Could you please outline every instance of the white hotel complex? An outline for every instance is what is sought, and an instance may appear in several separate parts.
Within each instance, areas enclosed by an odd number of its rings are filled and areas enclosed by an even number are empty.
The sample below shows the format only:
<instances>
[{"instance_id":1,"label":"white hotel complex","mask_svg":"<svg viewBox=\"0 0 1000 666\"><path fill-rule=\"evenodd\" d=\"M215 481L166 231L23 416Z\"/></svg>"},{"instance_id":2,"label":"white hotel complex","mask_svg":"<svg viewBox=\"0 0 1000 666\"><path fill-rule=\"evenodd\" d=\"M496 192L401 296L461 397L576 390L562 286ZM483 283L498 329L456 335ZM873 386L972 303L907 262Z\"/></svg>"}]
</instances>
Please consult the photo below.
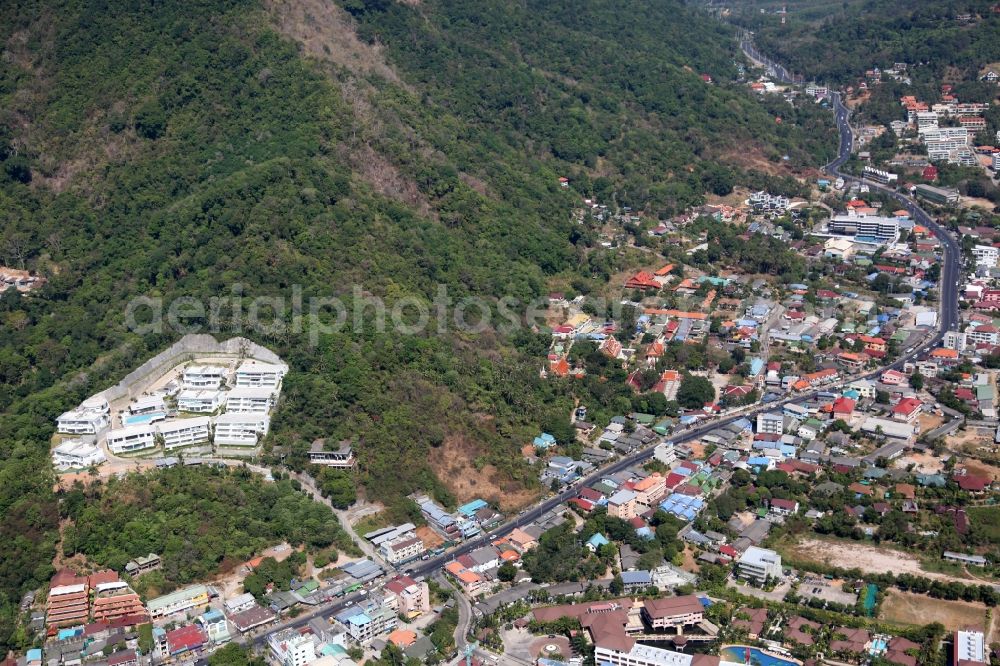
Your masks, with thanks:
<instances>
[{"instance_id":1,"label":"white hotel complex","mask_svg":"<svg viewBox=\"0 0 1000 666\"><path fill-rule=\"evenodd\" d=\"M106 457L103 451L97 446L78 439L65 440L52 451L53 464L59 470L74 469L81 469L100 464L106 461Z\"/></svg>"},{"instance_id":2,"label":"white hotel complex","mask_svg":"<svg viewBox=\"0 0 1000 666\"><path fill-rule=\"evenodd\" d=\"M267 414L274 405L276 389L268 387L248 387L238 386L227 393L226 402L226 411L230 413L236 412L240 413Z\"/></svg>"},{"instance_id":3,"label":"white hotel complex","mask_svg":"<svg viewBox=\"0 0 1000 666\"><path fill-rule=\"evenodd\" d=\"M107 437L107 445L110 451L115 454L130 453L154 447L156 443L155 436L155 427L151 425L133 425L109 431Z\"/></svg>"},{"instance_id":4,"label":"white hotel complex","mask_svg":"<svg viewBox=\"0 0 1000 666\"><path fill-rule=\"evenodd\" d=\"M219 455L254 455L261 440L269 432L271 412L275 407L287 365L249 359L241 361L238 366L203 362L188 365L173 379L154 391L132 400L113 416L108 402L101 393L85 401L76 409L65 412L57 420L57 431L67 437L51 451L53 466L60 470L84 468L106 461L107 455L124 455L155 451L159 446L165 452L191 446L199 446L198 453L211 455L211 447L225 448Z\"/></svg>"},{"instance_id":5,"label":"white hotel complex","mask_svg":"<svg viewBox=\"0 0 1000 666\"><path fill-rule=\"evenodd\" d=\"M235 383L236 387L265 387L274 388L278 386L287 371L287 367L250 360L246 360L240 365L236 372Z\"/></svg>"},{"instance_id":6,"label":"white hotel complex","mask_svg":"<svg viewBox=\"0 0 1000 666\"><path fill-rule=\"evenodd\" d=\"M194 417L196 418L180 419L161 423L154 426L163 440L164 449L169 450L181 447L210 442L211 417Z\"/></svg>"},{"instance_id":7,"label":"white hotel complex","mask_svg":"<svg viewBox=\"0 0 1000 666\"><path fill-rule=\"evenodd\" d=\"M229 446L256 446L260 439L268 432L270 418L266 415L239 413L225 413L215 418L215 426L214 441L216 445Z\"/></svg>"},{"instance_id":8,"label":"white hotel complex","mask_svg":"<svg viewBox=\"0 0 1000 666\"><path fill-rule=\"evenodd\" d=\"M223 383L225 376L225 368L221 366L211 365L192 365L185 368L182 377L183 384L186 388L201 389L218 389Z\"/></svg>"}]
</instances>

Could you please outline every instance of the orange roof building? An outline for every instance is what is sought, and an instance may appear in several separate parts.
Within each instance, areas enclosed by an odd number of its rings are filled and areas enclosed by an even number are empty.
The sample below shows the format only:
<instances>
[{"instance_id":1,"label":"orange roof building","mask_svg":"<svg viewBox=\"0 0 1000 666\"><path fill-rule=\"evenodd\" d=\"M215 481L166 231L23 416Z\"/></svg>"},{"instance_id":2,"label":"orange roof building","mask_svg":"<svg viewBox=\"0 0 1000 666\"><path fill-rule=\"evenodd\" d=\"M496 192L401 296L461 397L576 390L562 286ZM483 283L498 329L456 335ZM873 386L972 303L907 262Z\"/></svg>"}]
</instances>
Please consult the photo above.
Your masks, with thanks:
<instances>
[{"instance_id":1,"label":"orange roof building","mask_svg":"<svg viewBox=\"0 0 1000 666\"><path fill-rule=\"evenodd\" d=\"M644 271L640 271L625 282L625 289L653 290L659 290L662 285L654 277L651 273Z\"/></svg>"},{"instance_id":2,"label":"orange roof building","mask_svg":"<svg viewBox=\"0 0 1000 666\"><path fill-rule=\"evenodd\" d=\"M404 649L414 644L417 639L417 633L411 630L396 629L387 636L387 641L393 643L399 648Z\"/></svg>"}]
</instances>

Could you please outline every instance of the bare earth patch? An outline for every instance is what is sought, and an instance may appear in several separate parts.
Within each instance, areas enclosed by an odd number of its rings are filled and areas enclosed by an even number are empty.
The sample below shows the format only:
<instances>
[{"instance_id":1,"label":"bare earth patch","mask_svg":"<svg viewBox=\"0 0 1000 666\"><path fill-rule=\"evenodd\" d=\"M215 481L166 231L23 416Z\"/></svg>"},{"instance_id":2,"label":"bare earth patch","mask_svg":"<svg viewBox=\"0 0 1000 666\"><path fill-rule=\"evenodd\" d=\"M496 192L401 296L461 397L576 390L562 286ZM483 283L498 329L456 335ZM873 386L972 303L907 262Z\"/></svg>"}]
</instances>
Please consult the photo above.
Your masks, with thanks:
<instances>
[{"instance_id":1,"label":"bare earth patch","mask_svg":"<svg viewBox=\"0 0 1000 666\"><path fill-rule=\"evenodd\" d=\"M536 499L538 495L537 491L523 488L517 483L504 480L493 465L483 465L479 470L473 462L481 453L477 445L468 439L460 436L448 436L440 446L432 449L429 458L429 462L436 475L455 496L461 502L481 498L498 506L505 512L523 507Z\"/></svg>"},{"instance_id":2,"label":"bare earth patch","mask_svg":"<svg viewBox=\"0 0 1000 666\"><path fill-rule=\"evenodd\" d=\"M422 542L426 549L432 549L444 543L444 539L430 528L426 526L421 526L416 529L416 535Z\"/></svg>"},{"instance_id":3,"label":"bare earth patch","mask_svg":"<svg viewBox=\"0 0 1000 666\"><path fill-rule=\"evenodd\" d=\"M947 630L952 631L970 627L982 629L988 628L986 605L976 602L952 601L940 599L933 599L925 595L891 589L886 592L878 618L900 624L923 625L935 622L941 623Z\"/></svg>"},{"instance_id":4,"label":"bare earth patch","mask_svg":"<svg viewBox=\"0 0 1000 666\"><path fill-rule=\"evenodd\" d=\"M274 18L276 26L280 32L301 44L307 54L315 58L335 63L352 71L377 74L398 84L399 77L386 61L380 45L363 43L358 38L350 16L335 3L327 0L266 0L265 6Z\"/></svg>"},{"instance_id":5,"label":"bare earth patch","mask_svg":"<svg viewBox=\"0 0 1000 666\"><path fill-rule=\"evenodd\" d=\"M895 467L904 468L911 464L915 465L915 472L926 474L932 474L940 472L943 468L943 464L939 458L931 453L926 453L912 452L898 459ZM922 433L927 431L922 429Z\"/></svg>"},{"instance_id":6,"label":"bare earth patch","mask_svg":"<svg viewBox=\"0 0 1000 666\"><path fill-rule=\"evenodd\" d=\"M867 573L884 573L890 570L896 574L906 573L932 579L968 583L970 579L936 572L925 571L917 557L905 552L884 547L878 547L852 541L839 541L831 539L808 538L779 548L782 552L788 554L794 559L803 560L844 568L856 568Z\"/></svg>"}]
</instances>

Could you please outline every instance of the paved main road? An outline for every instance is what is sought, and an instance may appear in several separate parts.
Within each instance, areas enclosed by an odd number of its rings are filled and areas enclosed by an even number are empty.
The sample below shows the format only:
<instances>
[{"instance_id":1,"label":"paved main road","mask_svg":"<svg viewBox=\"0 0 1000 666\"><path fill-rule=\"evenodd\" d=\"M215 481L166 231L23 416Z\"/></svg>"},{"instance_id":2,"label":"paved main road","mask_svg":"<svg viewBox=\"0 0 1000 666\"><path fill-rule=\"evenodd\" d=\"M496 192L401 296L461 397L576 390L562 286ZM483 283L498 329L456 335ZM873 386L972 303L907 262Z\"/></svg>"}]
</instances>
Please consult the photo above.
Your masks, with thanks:
<instances>
[{"instance_id":1,"label":"paved main road","mask_svg":"<svg viewBox=\"0 0 1000 666\"><path fill-rule=\"evenodd\" d=\"M891 196L909 211L915 222L929 229L942 242L944 260L938 285L940 304L938 335L933 339L934 345L940 340L945 331L957 329L959 320L958 303L958 287L960 276L960 247L955 237L922 208L913 197L906 193L841 172L841 167L850 158L853 145L853 131L849 119L850 111L844 104L840 92L834 92L832 96L840 140L840 145L837 158L825 167L826 171L832 175L843 178L845 182L863 182L871 188Z\"/></svg>"},{"instance_id":2,"label":"paved main road","mask_svg":"<svg viewBox=\"0 0 1000 666\"><path fill-rule=\"evenodd\" d=\"M957 287L959 276L960 253L957 241L909 196L874 183L866 183L871 187L889 194L909 210L915 221L929 229L942 242L944 262L939 283L940 309L937 332L923 344L909 348L894 362L878 370L865 374L860 378L874 378L887 369L899 369L906 362L928 351L942 339L945 331L958 327L958 308ZM577 486L590 485L605 476L622 471L651 457L653 449L647 448L624 457L580 482L551 497L544 499L501 526L440 556L418 563L406 572L415 577L428 576L451 560L482 546L499 537L509 534L514 528L526 526L577 494ZM837 158L825 167L826 171L847 181L859 181L859 179L841 172L840 168L850 157L854 137L849 122L849 110L843 105L839 92L832 95L840 136L840 147ZM727 425L740 418L755 419L760 412L779 410L789 403L814 397L818 390L771 404L675 433L673 442L681 443L700 438L713 429ZM280 624L277 628L300 628L313 618L321 615L328 616L361 599L360 595L354 594L333 604L323 606ZM762 60L770 63L782 80L792 81L786 69L767 60ZM261 634L252 638L252 643L259 648L266 639L266 634ZM823 388L825 390L841 387L850 380L844 380ZM754 47L745 39L740 41L744 50Z\"/></svg>"}]
</instances>

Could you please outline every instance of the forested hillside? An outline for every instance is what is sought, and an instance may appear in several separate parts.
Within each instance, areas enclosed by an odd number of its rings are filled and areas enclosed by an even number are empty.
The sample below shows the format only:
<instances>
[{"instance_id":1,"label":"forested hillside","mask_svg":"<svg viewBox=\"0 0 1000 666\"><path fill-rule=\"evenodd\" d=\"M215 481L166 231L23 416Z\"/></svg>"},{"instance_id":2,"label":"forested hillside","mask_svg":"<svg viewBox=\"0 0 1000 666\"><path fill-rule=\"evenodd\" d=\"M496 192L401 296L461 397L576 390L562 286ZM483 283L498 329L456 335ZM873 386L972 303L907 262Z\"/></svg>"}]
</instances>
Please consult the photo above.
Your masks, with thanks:
<instances>
[{"instance_id":1,"label":"forested hillside","mask_svg":"<svg viewBox=\"0 0 1000 666\"><path fill-rule=\"evenodd\" d=\"M81 554L96 565L121 571L136 552L155 552L163 558L164 568L142 577L137 585L149 597L187 583L207 580L221 568L231 570L270 546L284 541L314 553L344 550L353 555L361 554L327 507L294 490L291 482L266 483L257 475L246 471L182 466L172 469L132 475L108 483L75 488L67 492L61 503L62 514L73 522L64 535L62 549L66 556Z\"/></svg>"},{"instance_id":2,"label":"forested hillside","mask_svg":"<svg viewBox=\"0 0 1000 666\"><path fill-rule=\"evenodd\" d=\"M665 215L700 201L705 191L727 192L747 168L774 171L825 161L833 147L825 114L762 107L732 80L736 55L730 32L676 1L499 2L348 0L341 6L322 0L187 0L108 2L97 0L13 0L0 4L0 261L47 277L45 288L25 298L8 292L0 302L0 647L9 643L18 596L50 578L60 511L47 458L56 415L110 384L181 334L176 329L138 337L124 325L130 297L288 296L294 284L310 295L351 295L354 283L394 304L404 297L430 298L444 284L452 296L536 298L557 277L598 284L604 274L590 268L591 242L570 220L570 210L584 193ZM305 331L246 331L228 303L220 310L221 337L241 331L278 351L292 367L270 440L296 459L315 437L354 438L360 463L356 481L387 502L420 488L450 500L448 486L435 474L433 450L458 451L470 474L480 474L503 492L531 491L535 482L516 452L538 426L565 419L571 401L565 386L539 381L537 371L545 346L535 335L438 331L408 337L370 325L311 341ZM153 520L156 512L143 505L138 520ZM574 188L559 188L561 174L574 180Z\"/></svg>"},{"instance_id":3,"label":"forested hillside","mask_svg":"<svg viewBox=\"0 0 1000 666\"><path fill-rule=\"evenodd\" d=\"M916 85L943 77L974 79L983 65L1000 61L1000 48L996 36L1000 30L1000 14L994 11L996 3L986 0L946 0L918 1L878 0L871 2L813 0L785 3L764 0L739 3L733 14L734 21L755 31L755 42L759 48L787 66L791 71L832 84L854 84L873 66L889 68L896 62L921 65L913 74ZM775 12L783 5L789 9L784 24ZM958 20L967 15L970 20Z\"/></svg>"}]
</instances>

